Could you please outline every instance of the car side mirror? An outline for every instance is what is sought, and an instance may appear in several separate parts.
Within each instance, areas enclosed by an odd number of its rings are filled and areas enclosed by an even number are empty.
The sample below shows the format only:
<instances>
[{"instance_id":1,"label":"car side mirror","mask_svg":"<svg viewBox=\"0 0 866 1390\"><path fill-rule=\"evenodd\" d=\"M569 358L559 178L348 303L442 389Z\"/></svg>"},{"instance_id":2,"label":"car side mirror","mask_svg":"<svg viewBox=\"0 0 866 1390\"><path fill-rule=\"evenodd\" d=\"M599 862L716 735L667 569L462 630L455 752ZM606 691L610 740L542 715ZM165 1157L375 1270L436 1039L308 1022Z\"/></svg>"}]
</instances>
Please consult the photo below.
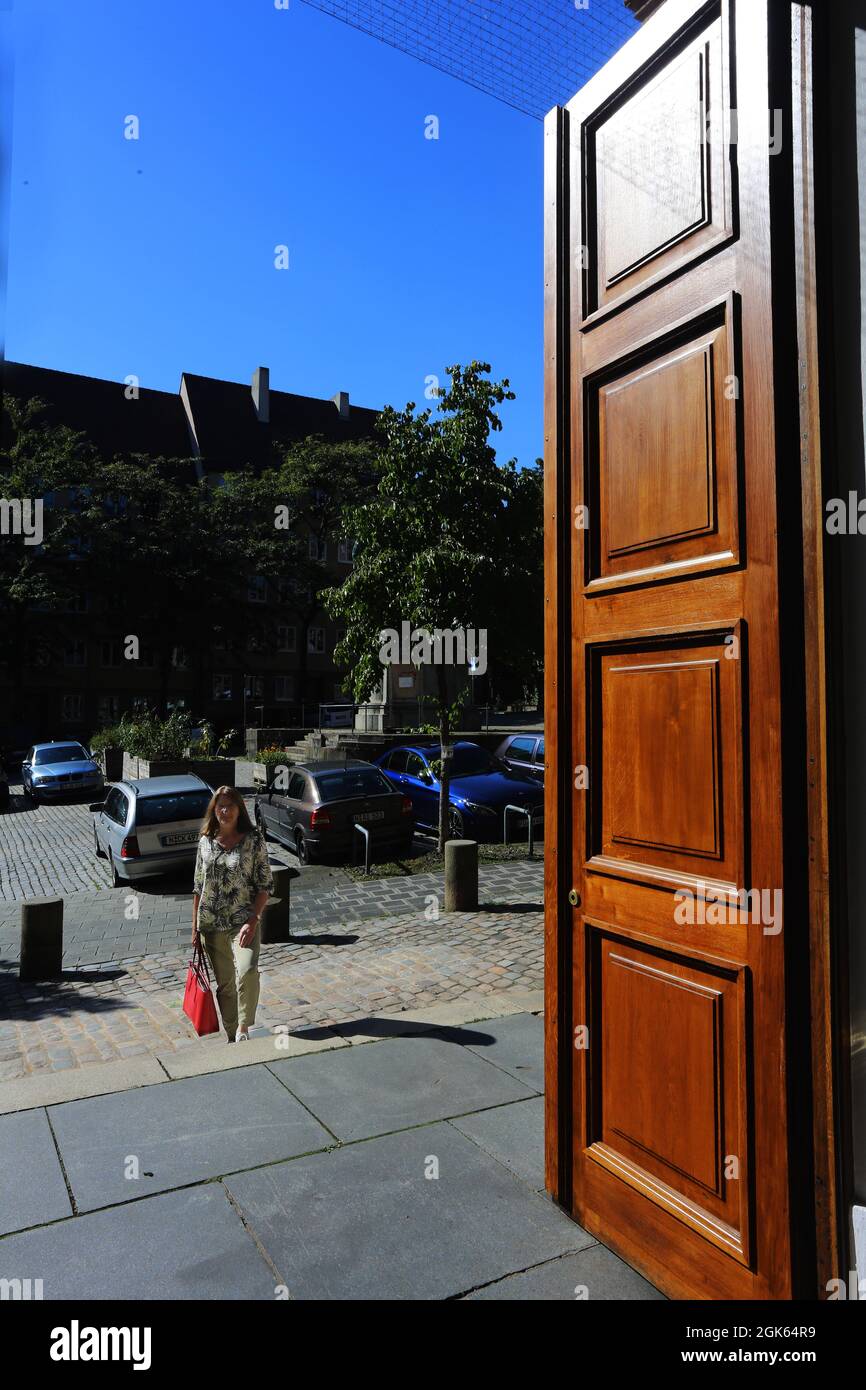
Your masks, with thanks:
<instances>
[{"instance_id":1,"label":"car side mirror","mask_svg":"<svg viewBox=\"0 0 866 1390\"><path fill-rule=\"evenodd\" d=\"M105 804L103 801L98 803L90 804L88 808L89 812L95 813L103 811Z\"/></svg>"}]
</instances>

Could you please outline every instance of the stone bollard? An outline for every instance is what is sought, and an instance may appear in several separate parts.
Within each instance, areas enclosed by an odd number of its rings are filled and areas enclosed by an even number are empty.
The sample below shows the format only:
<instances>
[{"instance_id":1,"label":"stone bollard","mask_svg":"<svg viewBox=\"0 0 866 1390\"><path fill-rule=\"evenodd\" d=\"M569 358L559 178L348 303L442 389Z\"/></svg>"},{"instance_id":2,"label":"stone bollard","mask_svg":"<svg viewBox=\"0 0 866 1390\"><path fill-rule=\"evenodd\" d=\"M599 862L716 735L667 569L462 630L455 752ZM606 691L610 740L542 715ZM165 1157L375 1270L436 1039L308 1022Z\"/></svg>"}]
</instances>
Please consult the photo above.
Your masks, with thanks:
<instances>
[{"instance_id":1,"label":"stone bollard","mask_svg":"<svg viewBox=\"0 0 866 1390\"><path fill-rule=\"evenodd\" d=\"M45 897L22 901L21 907L21 950L19 970L19 978L23 980L36 980L61 976L62 970L64 901L62 897Z\"/></svg>"},{"instance_id":2,"label":"stone bollard","mask_svg":"<svg viewBox=\"0 0 866 1390\"><path fill-rule=\"evenodd\" d=\"M299 870L289 866L272 866L274 889L262 915L261 930L261 944L274 944L291 940L290 923L290 889L291 881L299 876Z\"/></svg>"},{"instance_id":3,"label":"stone bollard","mask_svg":"<svg viewBox=\"0 0 866 1390\"><path fill-rule=\"evenodd\" d=\"M478 843L470 840L450 840L445 843L445 912L460 911L476 911L478 907Z\"/></svg>"}]
</instances>

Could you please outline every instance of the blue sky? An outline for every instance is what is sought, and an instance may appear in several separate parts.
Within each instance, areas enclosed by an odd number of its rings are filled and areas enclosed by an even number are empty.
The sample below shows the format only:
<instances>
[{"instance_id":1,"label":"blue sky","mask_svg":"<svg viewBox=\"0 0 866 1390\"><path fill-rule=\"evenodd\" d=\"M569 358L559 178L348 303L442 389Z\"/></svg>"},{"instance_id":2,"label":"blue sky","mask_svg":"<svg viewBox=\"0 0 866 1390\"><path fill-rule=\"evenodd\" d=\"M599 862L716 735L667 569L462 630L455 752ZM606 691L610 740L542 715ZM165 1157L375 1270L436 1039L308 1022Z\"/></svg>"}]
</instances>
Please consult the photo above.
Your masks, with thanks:
<instances>
[{"instance_id":1,"label":"blue sky","mask_svg":"<svg viewBox=\"0 0 866 1390\"><path fill-rule=\"evenodd\" d=\"M270 367L272 387L325 398L346 389L355 403L371 407L424 403L425 379L454 361L487 360L497 377L508 376L518 400L504 405L497 453L526 463L542 453L542 124L300 2L278 11L270 0L17 0L12 18L15 66L6 331L6 358L116 380L135 372L143 386L176 391L182 371L247 381L258 364ZM620 0L591 0L623 19L624 35L632 26ZM133 114L140 120L140 139L124 139L124 119ZM274 269L274 247L289 246L289 270ZM439 117L440 139L425 139L425 117Z\"/></svg>"}]
</instances>

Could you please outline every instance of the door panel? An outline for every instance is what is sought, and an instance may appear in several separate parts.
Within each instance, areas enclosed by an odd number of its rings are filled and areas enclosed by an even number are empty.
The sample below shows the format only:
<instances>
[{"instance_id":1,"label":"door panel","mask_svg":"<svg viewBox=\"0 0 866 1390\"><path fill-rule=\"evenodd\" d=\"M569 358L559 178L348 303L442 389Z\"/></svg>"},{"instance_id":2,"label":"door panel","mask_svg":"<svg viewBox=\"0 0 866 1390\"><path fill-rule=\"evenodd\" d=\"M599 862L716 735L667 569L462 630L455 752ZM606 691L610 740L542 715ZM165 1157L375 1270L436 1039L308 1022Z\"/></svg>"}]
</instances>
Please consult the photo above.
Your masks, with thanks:
<instances>
[{"instance_id":1,"label":"door panel","mask_svg":"<svg viewBox=\"0 0 866 1390\"><path fill-rule=\"evenodd\" d=\"M549 486L548 534L569 578L547 571L558 627L548 624L548 705L555 762L547 786L547 817L558 827L547 883L550 999L558 1018L548 1029L548 1141L566 1134L571 1159L548 1162L548 1183L584 1225L675 1297L788 1298L795 1285L787 1084L786 954L804 921L802 902L784 900L787 811L783 791L781 630L777 546L777 490L785 462L777 456L776 342L772 178L769 142L770 50L791 19L777 0L668 0L646 25L549 123L548 185L563 215L548 222L548 265L569 287L559 335L548 314L548 404L561 475ZM568 499L567 541L557 526ZM556 682L570 681L568 709ZM561 908L567 884L573 908Z\"/></svg>"}]
</instances>

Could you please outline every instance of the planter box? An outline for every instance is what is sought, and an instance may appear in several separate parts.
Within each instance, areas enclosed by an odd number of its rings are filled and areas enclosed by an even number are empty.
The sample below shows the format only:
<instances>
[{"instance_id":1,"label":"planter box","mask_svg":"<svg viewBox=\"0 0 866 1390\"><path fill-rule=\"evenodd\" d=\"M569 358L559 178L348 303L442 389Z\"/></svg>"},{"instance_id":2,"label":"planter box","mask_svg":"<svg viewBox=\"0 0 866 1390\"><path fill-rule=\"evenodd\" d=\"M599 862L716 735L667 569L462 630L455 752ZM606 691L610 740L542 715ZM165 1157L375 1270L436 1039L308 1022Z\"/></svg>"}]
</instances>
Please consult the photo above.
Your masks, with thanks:
<instances>
[{"instance_id":1,"label":"planter box","mask_svg":"<svg viewBox=\"0 0 866 1390\"><path fill-rule=\"evenodd\" d=\"M291 769L292 763L291 759L287 756L284 763L271 765L257 762L253 764L253 782L256 787L268 787L272 785L276 771L278 766L284 766Z\"/></svg>"},{"instance_id":2,"label":"planter box","mask_svg":"<svg viewBox=\"0 0 866 1390\"><path fill-rule=\"evenodd\" d=\"M152 760L140 759L124 752L123 757L123 778L128 779L140 779L154 777L190 774L199 776L212 788L224 785L235 786L235 764L233 759L204 759Z\"/></svg>"},{"instance_id":3,"label":"planter box","mask_svg":"<svg viewBox=\"0 0 866 1390\"><path fill-rule=\"evenodd\" d=\"M100 760L106 782L118 782L123 777L124 755L123 750L115 747L106 747L100 756Z\"/></svg>"}]
</instances>

